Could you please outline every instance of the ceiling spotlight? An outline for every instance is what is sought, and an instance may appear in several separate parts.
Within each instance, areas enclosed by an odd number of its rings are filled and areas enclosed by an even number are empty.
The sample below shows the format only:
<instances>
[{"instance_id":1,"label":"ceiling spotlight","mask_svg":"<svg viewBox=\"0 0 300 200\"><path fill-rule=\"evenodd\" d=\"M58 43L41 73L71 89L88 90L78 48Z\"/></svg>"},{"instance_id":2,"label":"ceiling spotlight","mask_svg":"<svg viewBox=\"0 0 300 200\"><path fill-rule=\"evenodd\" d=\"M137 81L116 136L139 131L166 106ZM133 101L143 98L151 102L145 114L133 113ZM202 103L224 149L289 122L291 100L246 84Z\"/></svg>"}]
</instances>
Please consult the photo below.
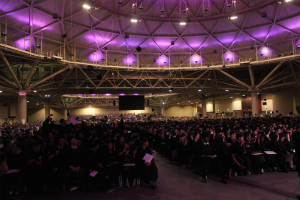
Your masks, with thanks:
<instances>
[{"instance_id":1,"label":"ceiling spotlight","mask_svg":"<svg viewBox=\"0 0 300 200\"><path fill-rule=\"evenodd\" d=\"M143 6L140 6L139 9L143 9Z\"/></svg>"},{"instance_id":2,"label":"ceiling spotlight","mask_svg":"<svg viewBox=\"0 0 300 200\"><path fill-rule=\"evenodd\" d=\"M35 46L38 48L41 48L41 46L39 45Z\"/></svg>"},{"instance_id":3,"label":"ceiling spotlight","mask_svg":"<svg viewBox=\"0 0 300 200\"><path fill-rule=\"evenodd\" d=\"M178 104L179 104L179 103L178 102Z\"/></svg>"},{"instance_id":4,"label":"ceiling spotlight","mask_svg":"<svg viewBox=\"0 0 300 200\"><path fill-rule=\"evenodd\" d=\"M65 38L67 37L67 34L63 34L62 37Z\"/></svg>"},{"instance_id":5,"label":"ceiling spotlight","mask_svg":"<svg viewBox=\"0 0 300 200\"><path fill-rule=\"evenodd\" d=\"M6 33L5 32L1 32L1 36L6 36Z\"/></svg>"},{"instance_id":6,"label":"ceiling spotlight","mask_svg":"<svg viewBox=\"0 0 300 200\"><path fill-rule=\"evenodd\" d=\"M193 104L192 102L191 104Z\"/></svg>"},{"instance_id":7,"label":"ceiling spotlight","mask_svg":"<svg viewBox=\"0 0 300 200\"><path fill-rule=\"evenodd\" d=\"M196 65L198 61L196 59L195 61Z\"/></svg>"},{"instance_id":8,"label":"ceiling spotlight","mask_svg":"<svg viewBox=\"0 0 300 200\"><path fill-rule=\"evenodd\" d=\"M229 59L231 58L227 58L227 61L231 60Z\"/></svg>"},{"instance_id":9,"label":"ceiling spotlight","mask_svg":"<svg viewBox=\"0 0 300 200\"><path fill-rule=\"evenodd\" d=\"M169 92L172 92L173 90L173 88L171 88L170 87Z\"/></svg>"},{"instance_id":10,"label":"ceiling spotlight","mask_svg":"<svg viewBox=\"0 0 300 200\"><path fill-rule=\"evenodd\" d=\"M164 12L163 8L162 10L161 8L160 12Z\"/></svg>"},{"instance_id":11,"label":"ceiling spotlight","mask_svg":"<svg viewBox=\"0 0 300 200\"><path fill-rule=\"evenodd\" d=\"M230 90L225 90L227 92Z\"/></svg>"},{"instance_id":12,"label":"ceiling spotlight","mask_svg":"<svg viewBox=\"0 0 300 200\"><path fill-rule=\"evenodd\" d=\"M231 7L231 4L228 4L227 7Z\"/></svg>"},{"instance_id":13,"label":"ceiling spotlight","mask_svg":"<svg viewBox=\"0 0 300 200\"><path fill-rule=\"evenodd\" d=\"M29 103L29 101L26 102Z\"/></svg>"},{"instance_id":14,"label":"ceiling spotlight","mask_svg":"<svg viewBox=\"0 0 300 200\"><path fill-rule=\"evenodd\" d=\"M234 97L229 97L232 98Z\"/></svg>"},{"instance_id":15,"label":"ceiling spotlight","mask_svg":"<svg viewBox=\"0 0 300 200\"><path fill-rule=\"evenodd\" d=\"M34 90L34 93L36 93L36 90Z\"/></svg>"},{"instance_id":16,"label":"ceiling spotlight","mask_svg":"<svg viewBox=\"0 0 300 200\"><path fill-rule=\"evenodd\" d=\"M224 68L227 66L223 65L223 69Z\"/></svg>"},{"instance_id":17,"label":"ceiling spotlight","mask_svg":"<svg viewBox=\"0 0 300 200\"><path fill-rule=\"evenodd\" d=\"M165 104L165 102L161 103L164 104Z\"/></svg>"},{"instance_id":18,"label":"ceiling spotlight","mask_svg":"<svg viewBox=\"0 0 300 200\"><path fill-rule=\"evenodd\" d=\"M300 49L300 46L297 46L296 49Z\"/></svg>"},{"instance_id":19,"label":"ceiling spotlight","mask_svg":"<svg viewBox=\"0 0 300 200\"><path fill-rule=\"evenodd\" d=\"M1 94L3 92L1 91L0 91Z\"/></svg>"},{"instance_id":20,"label":"ceiling spotlight","mask_svg":"<svg viewBox=\"0 0 300 200\"><path fill-rule=\"evenodd\" d=\"M90 104L89 106L91 106Z\"/></svg>"},{"instance_id":21,"label":"ceiling spotlight","mask_svg":"<svg viewBox=\"0 0 300 200\"><path fill-rule=\"evenodd\" d=\"M201 92L203 90L199 89L198 92Z\"/></svg>"},{"instance_id":22,"label":"ceiling spotlight","mask_svg":"<svg viewBox=\"0 0 300 200\"><path fill-rule=\"evenodd\" d=\"M118 3L119 4L121 5L123 3L121 2L123 1L119 0Z\"/></svg>"},{"instance_id":23,"label":"ceiling spotlight","mask_svg":"<svg viewBox=\"0 0 300 200\"><path fill-rule=\"evenodd\" d=\"M208 8L205 8L204 11L208 11Z\"/></svg>"},{"instance_id":24,"label":"ceiling spotlight","mask_svg":"<svg viewBox=\"0 0 300 200\"><path fill-rule=\"evenodd\" d=\"M186 22L180 22L180 25L186 25Z\"/></svg>"},{"instance_id":25,"label":"ceiling spotlight","mask_svg":"<svg viewBox=\"0 0 300 200\"><path fill-rule=\"evenodd\" d=\"M36 104L39 105L39 103Z\"/></svg>"},{"instance_id":26,"label":"ceiling spotlight","mask_svg":"<svg viewBox=\"0 0 300 200\"><path fill-rule=\"evenodd\" d=\"M131 22L136 23L139 21L136 19L131 19Z\"/></svg>"},{"instance_id":27,"label":"ceiling spotlight","mask_svg":"<svg viewBox=\"0 0 300 200\"><path fill-rule=\"evenodd\" d=\"M233 16L229 18L231 19L234 20L232 19L237 19L239 17L235 16Z\"/></svg>"},{"instance_id":28,"label":"ceiling spotlight","mask_svg":"<svg viewBox=\"0 0 300 200\"><path fill-rule=\"evenodd\" d=\"M291 2L293 0L285 0L285 2Z\"/></svg>"},{"instance_id":29,"label":"ceiling spotlight","mask_svg":"<svg viewBox=\"0 0 300 200\"><path fill-rule=\"evenodd\" d=\"M259 94L258 92L257 94Z\"/></svg>"},{"instance_id":30,"label":"ceiling spotlight","mask_svg":"<svg viewBox=\"0 0 300 200\"><path fill-rule=\"evenodd\" d=\"M88 9L89 9L91 8L92 7L87 4L83 4L83 8Z\"/></svg>"},{"instance_id":31,"label":"ceiling spotlight","mask_svg":"<svg viewBox=\"0 0 300 200\"><path fill-rule=\"evenodd\" d=\"M241 95L244 96L246 95Z\"/></svg>"}]
</instances>

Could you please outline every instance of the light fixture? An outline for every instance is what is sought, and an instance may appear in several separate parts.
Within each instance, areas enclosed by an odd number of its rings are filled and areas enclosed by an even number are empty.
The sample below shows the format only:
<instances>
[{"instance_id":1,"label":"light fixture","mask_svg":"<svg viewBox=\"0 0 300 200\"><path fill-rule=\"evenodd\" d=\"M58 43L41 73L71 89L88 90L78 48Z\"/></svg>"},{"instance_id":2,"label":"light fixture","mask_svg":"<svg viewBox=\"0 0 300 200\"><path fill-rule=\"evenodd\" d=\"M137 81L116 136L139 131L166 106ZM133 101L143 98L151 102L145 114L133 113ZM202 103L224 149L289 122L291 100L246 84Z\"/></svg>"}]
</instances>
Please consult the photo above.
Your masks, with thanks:
<instances>
[{"instance_id":1,"label":"light fixture","mask_svg":"<svg viewBox=\"0 0 300 200\"><path fill-rule=\"evenodd\" d=\"M1 94L3 92L1 91L0 91Z\"/></svg>"},{"instance_id":2,"label":"light fixture","mask_svg":"<svg viewBox=\"0 0 300 200\"><path fill-rule=\"evenodd\" d=\"M232 98L234 97L229 97Z\"/></svg>"},{"instance_id":3,"label":"light fixture","mask_svg":"<svg viewBox=\"0 0 300 200\"><path fill-rule=\"evenodd\" d=\"M192 102L191 104L193 104Z\"/></svg>"},{"instance_id":4,"label":"light fixture","mask_svg":"<svg viewBox=\"0 0 300 200\"><path fill-rule=\"evenodd\" d=\"M189 100L188 102L190 102Z\"/></svg>"},{"instance_id":5,"label":"light fixture","mask_svg":"<svg viewBox=\"0 0 300 200\"><path fill-rule=\"evenodd\" d=\"M227 92L230 90L225 90Z\"/></svg>"},{"instance_id":6,"label":"light fixture","mask_svg":"<svg viewBox=\"0 0 300 200\"><path fill-rule=\"evenodd\" d=\"M122 1L120 0L118 2L118 4L122 4Z\"/></svg>"},{"instance_id":7,"label":"light fixture","mask_svg":"<svg viewBox=\"0 0 300 200\"><path fill-rule=\"evenodd\" d=\"M38 48L41 48L41 46L39 45L35 46Z\"/></svg>"},{"instance_id":8,"label":"light fixture","mask_svg":"<svg viewBox=\"0 0 300 200\"><path fill-rule=\"evenodd\" d=\"M232 19L237 19L239 17L235 16L233 16L229 18L231 19L234 20Z\"/></svg>"},{"instance_id":9,"label":"light fixture","mask_svg":"<svg viewBox=\"0 0 300 200\"><path fill-rule=\"evenodd\" d=\"M140 95L137 93L132 94L135 96Z\"/></svg>"},{"instance_id":10,"label":"light fixture","mask_svg":"<svg viewBox=\"0 0 300 200\"><path fill-rule=\"evenodd\" d=\"M172 92L173 90L173 88L171 88L170 87L169 92Z\"/></svg>"},{"instance_id":11,"label":"light fixture","mask_svg":"<svg viewBox=\"0 0 300 200\"><path fill-rule=\"evenodd\" d=\"M83 4L83 8L88 9L89 9L91 8L92 7L87 4Z\"/></svg>"},{"instance_id":12,"label":"light fixture","mask_svg":"<svg viewBox=\"0 0 300 200\"><path fill-rule=\"evenodd\" d=\"M36 90L34 90L34 93L36 93Z\"/></svg>"},{"instance_id":13,"label":"light fixture","mask_svg":"<svg viewBox=\"0 0 300 200\"><path fill-rule=\"evenodd\" d=\"M241 95L244 96L246 95Z\"/></svg>"},{"instance_id":14,"label":"light fixture","mask_svg":"<svg viewBox=\"0 0 300 200\"><path fill-rule=\"evenodd\" d=\"M125 96L125 94L124 93L120 93L119 96Z\"/></svg>"},{"instance_id":15,"label":"light fixture","mask_svg":"<svg viewBox=\"0 0 300 200\"><path fill-rule=\"evenodd\" d=\"M198 103L197 101L196 103Z\"/></svg>"},{"instance_id":16,"label":"light fixture","mask_svg":"<svg viewBox=\"0 0 300 200\"><path fill-rule=\"evenodd\" d=\"M160 12L164 12L163 8L162 10L161 8Z\"/></svg>"},{"instance_id":17,"label":"light fixture","mask_svg":"<svg viewBox=\"0 0 300 200\"><path fill-rule=\"evenodd\" d=\"M29 101L26 102L29 103Z\"/></svg>"},{"instance_id":18,"label":"light fixture","mask_svg":"<svg viewBox=\"0 0 300 200\"><path fill-rule=\"evenodd\" d=\"M299 49L300 48L299 44L296 48L297 49Z\"/></svg>"},{"instance_id":19,"label":"light fixture","mask_svg":"<svg viewBox=\"0 0 300 200\"><path fill-rule=\"evenodd\" d=\"M1 36L6 36L6 33L5 32L1 32Z\"/></svg>"},{"instance_id":20,"label":"light fixture","mask_svg":"<svg viewBox=\"0 0 300 200\"><path fill-rule=\"evenodd\" d=\"M198 92L201 92L203 90L199 89Z\"/></svg>"},{"instance_id":21,"label":"light fixture","mask_svg":"<svg viewBox=\"0 0 300 200\"><path fill-rule=\"evenodd\" d=\"M89 106L91 106L90 104Z\"/></svg>"},{"instance_id":22,"label":"light fixture","mask_svg":"<svg viewBox=\"0 0 300 200\"><path fill-rule=\"evenodd\" d=\"M178 102L178 104L179 104L179 103Z\"/></svg>"},{"instance_id":23,"label":"light fixture","mask_svg":"<svg viewBox=\"0 0 300 200\"><path fill-rule=\"evenodd\" d=\"M36 104L39 105L39 103Z\"/></svg>"},{"instance_id":24,"label":"light fixture","mask_svg":"<svg viewBox=\"0 0 300 200\"><path fill-rule=\"evenodd\" d=\"M136 23L139 21L136 19L131 19L131 22Z\"/></svg>"},{"instance_id":25,"label":"light fixture","mask_svg":"<svg viewBox=\"0 0 300 200\"><path fill-rule=\"evenodd\" d=\"M291 2L293 0L285 0L285 2Z\"/></svg>"},{"instance_id":26,"label":"light fixture","mask_svg":"<svg viewBox=\"0 0 300 200\"><path fill-rule=\"evenodd\" d=\"M180 22L180 25L186 25L186 22Z\"/></svg>"},{"instance_id":27,"label":"light fixture","mask_svg":"<svg viewBox=\"0 0 300 200\"><path fill-rule=\"evenodd\" d=\"M165 104L165 102L161 103L164 104Z\"/></svg>"},{"instance_id":28,"label":"light fixture","mask_svg":"<svg viewBox=\"0 0 300 200\"><path fill-rule=\"evenodd\" d=\"M264 108L267 109L267 107Z\"/></svg>"},{"instance_id":29,"label":"light fixture","mask_svg":"<svg viewBox=\"0 0 300 200\"><path fill-rule=\"evenodd\" d=\"M44 106L45 108L45 105Z\"/></svg>"},{"instance_id":30,"label":"light fixture","mask_svg":"<svg viewBox=\"0 0 300 200\"><path fill-rule=\"evenodd\" d=\"M259 94L258 92L257 94Z\"/></svg>"}]
</instances>

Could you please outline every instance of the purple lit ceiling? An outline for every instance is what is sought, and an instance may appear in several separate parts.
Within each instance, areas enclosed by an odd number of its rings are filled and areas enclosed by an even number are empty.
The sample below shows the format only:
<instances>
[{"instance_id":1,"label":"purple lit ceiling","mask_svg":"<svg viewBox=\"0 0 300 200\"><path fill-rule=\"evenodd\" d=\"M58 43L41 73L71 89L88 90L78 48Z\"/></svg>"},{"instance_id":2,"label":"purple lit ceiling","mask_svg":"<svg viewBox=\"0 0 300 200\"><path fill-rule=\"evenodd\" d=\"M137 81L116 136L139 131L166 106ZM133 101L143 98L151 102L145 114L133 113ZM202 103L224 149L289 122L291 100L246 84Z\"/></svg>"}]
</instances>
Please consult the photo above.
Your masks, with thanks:
<instances>
[{"instance_id":1,"label":"purple lit ceiling","mask_svg":"<svg viewBox=\"0 0 300 200\"><path fill-rule=\"evenodd\" d=\"M293 52L293 45L299 45L300 30L299 1L295 0L288 2L282 0L279 4L277 0L175 0L121 0L122 4L118 4L119 0L93 0L89 1L92 8L87 10L82 7L84 1L76 0L37 0L33 1L27 0L14 1L10 0L1 0L0 5L0 14L1 32L4 32L7 24L7 39L9 43L27 50L31 47L33 52L37 45L43 44L43 53L52 52L56 54L63 52L65 42L65 56L67 60L70 54L75 54L76 61L102 62L104 57L109 65L132 65L139 61L141 67L169 64L173 66L178 66L182 64L216 64L241 59L255 58L257 48L259 55L268 56L272 58L276 57L280 54L289 55ZM137 52L136 47L141 47L141 52ZM57 13L57 18L53 18L53 13ZM131 22L131 19L137 19L136 23ZM180 25L180 22L186 22L186 25ZM64 42L63 34L67 35ZM237 19L231 19L234 15Z\"/></svg>"}]
</instances>

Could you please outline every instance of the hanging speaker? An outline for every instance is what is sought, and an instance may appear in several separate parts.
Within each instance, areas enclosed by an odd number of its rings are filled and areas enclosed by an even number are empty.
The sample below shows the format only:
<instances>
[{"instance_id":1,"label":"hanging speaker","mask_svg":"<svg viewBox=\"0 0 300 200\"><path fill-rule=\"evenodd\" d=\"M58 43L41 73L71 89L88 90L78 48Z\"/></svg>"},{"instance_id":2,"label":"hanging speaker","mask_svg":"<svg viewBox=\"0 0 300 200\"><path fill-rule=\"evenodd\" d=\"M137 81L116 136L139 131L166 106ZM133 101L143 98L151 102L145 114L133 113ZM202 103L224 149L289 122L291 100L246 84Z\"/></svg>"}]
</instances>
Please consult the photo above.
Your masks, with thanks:
<instances>
[{"instance_id":1,"label":"hanging speaker","mask_svg":"<svg viewBox=\"0 0 300 200\"><path fill-rule=\"evenodd\" d=\"M135 49L139 52L143 51L141 50L143 49L139 46Z\"/></svg>"},{"instance_id":2,"label":"hanging speaker","mask_svg":"<svg viewBox=\"0 0 300 200\"><path fill-rule=\"evenodd\" d=\"M115 100L113 100L113 106L115 106Z\"/></svg>"},{"instance_id":3,"label":"hanging speaker","mask_svg":"<svg viewBox=\"0 0 300 200\"><path fill-rule=\"evenodd\" d=\"M156 109L152 108L152 112L154 112L154 110Z\"/></svg>"},{"instance_id":4,"label":"hanging speaker","mask_svg":"<svg viewBox=\"0 0 300 200\"><path fill-rule=\"evenodd\" d=\"M149 106L149 99L147 99L147 106Z\"/></svg>"}]
</instances>

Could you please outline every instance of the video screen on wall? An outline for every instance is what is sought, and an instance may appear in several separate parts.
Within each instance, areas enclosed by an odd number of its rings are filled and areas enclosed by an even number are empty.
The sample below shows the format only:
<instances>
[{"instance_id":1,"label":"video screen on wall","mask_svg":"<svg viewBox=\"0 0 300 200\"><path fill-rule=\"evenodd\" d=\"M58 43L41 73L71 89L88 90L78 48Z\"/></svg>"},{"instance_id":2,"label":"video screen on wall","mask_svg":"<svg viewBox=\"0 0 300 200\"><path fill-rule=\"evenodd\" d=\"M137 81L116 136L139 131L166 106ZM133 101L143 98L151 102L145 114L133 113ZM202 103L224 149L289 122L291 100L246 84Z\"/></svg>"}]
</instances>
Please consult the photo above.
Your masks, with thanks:
<instances>
[{"instance_id":1,"label":"video screen on wall","mask_svg":"<svg viewBox=\"0 0 300 200\"><path fill-rule=\"evenodd\" d=\"M145 110L145 103L144 96L119 96L119 110Z\"/></svg>"}]
</instances>

